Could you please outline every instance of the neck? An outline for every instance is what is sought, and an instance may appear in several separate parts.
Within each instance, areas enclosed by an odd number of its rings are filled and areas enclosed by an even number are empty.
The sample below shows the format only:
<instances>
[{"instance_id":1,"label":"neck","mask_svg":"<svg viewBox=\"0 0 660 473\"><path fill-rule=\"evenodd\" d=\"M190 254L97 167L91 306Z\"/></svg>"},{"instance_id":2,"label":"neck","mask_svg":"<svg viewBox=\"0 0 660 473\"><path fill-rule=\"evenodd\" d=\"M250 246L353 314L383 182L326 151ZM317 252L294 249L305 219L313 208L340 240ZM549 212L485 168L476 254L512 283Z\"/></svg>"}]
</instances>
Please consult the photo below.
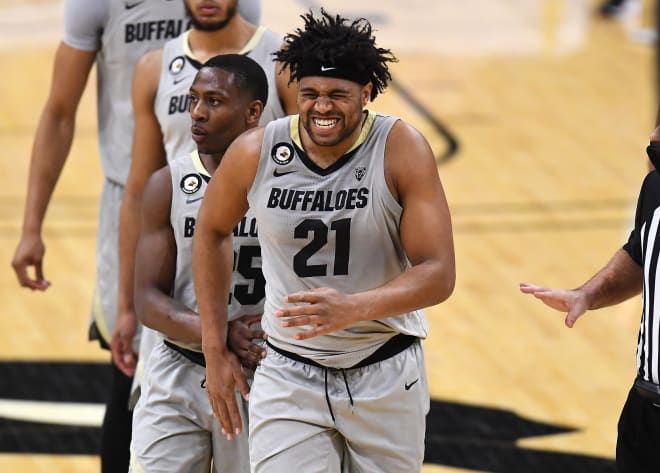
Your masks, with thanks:
<instances>
[{"instance_id":1,"label":"neck","mask_svg":"<svg viewBox=\"0 0 660 473\"><path fill-rule=\"evenodd\" d=\"M216 31L203 31L198 29L192 28L188 36L188 44L194 56L199 62L203 63L212 57L221 54L239 53L253 36L257 28L256 26L249 23L237 14L224 28Z\"/></svg>"},{"instance_id":2,"label":"neck","mask_svg":"<svg viewBox=\"0 0 660 473\"><path fill-rule=\"evenodd\" d=\"M219 165L224 155L224 151L216 153L203 153L199 152L200 159L205 168L209 175L213 175L213 174Z\"/></svg>"}]
</instances>

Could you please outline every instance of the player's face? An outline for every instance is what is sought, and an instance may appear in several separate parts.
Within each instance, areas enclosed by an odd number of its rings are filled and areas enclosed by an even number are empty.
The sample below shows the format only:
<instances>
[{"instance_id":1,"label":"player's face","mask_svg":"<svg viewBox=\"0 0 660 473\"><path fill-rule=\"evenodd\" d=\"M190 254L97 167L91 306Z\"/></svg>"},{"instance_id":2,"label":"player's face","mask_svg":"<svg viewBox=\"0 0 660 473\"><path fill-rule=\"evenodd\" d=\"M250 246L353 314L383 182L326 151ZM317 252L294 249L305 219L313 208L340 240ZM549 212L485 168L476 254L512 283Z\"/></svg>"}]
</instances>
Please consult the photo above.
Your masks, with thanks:
<instances>
[{"instance_id":1,"label":"player's face","mask_svg":"<svg viewBox=\"0 0 660 473\"><path fill-rule=\"evenodd\" d=\"M184 0L185 9L191 19L191 22L194 28L203 31L217 31L222 29L236 16L238 0Z\"/></svg>"},{"instance_id":2,"label":"player's face","mask_svg":"<svg viewBox=\"0 0 660 473\"><path fill-rule=\"evenodd\" d=\"M190 111L192 122L192 139L197 143L198 151L203 154L223 154L226 149L235 138L248 128L248 113L249 101L246 97L246 94L235 86L233 74L218 68L211 68L207 67L201 69L197 75L190 89Z\"/></svg>"},{"instance_id":3,"label":"player's face","mask_svg":"<svg viewBox=\"0 0 660 473\"><path fill-rule=\"evenodd\" d=\"M352 139L362 122L362 112L370 97L371 84L364 86L349 80L316 76L306 76L299 81L298 106L301 123L310 138L318 146L333 146L341 144L346 140Z\"/></svg>"}]
</instances>

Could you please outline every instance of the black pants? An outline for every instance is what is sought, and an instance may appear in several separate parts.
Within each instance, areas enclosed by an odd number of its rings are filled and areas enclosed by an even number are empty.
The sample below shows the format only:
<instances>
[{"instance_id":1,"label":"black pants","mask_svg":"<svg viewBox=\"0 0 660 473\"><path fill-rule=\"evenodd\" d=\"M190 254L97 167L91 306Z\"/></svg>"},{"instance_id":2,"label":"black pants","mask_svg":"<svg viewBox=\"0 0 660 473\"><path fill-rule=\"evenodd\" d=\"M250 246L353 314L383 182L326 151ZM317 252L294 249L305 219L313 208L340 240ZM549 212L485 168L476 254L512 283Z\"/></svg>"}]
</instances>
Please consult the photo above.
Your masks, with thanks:
<instances>
[{"instance_id":1,"label":"black pants","mask_svg":"<svg viewBox=\"0 0 660 473\"><path fill-rule=\"evenodd\" d=\"M132 378L125 375L111 362L113 371L112 376L112 384L110 388L110 396L106 405L106 409L102 427L101 440L101 473L127 473L130 459L130 446L132 422L132 411L128 410L129 399L132 382Z\"/></svg>"},{"instance_id":2,"label":"black pants","mask_svg":"<svg viewBox=\"0 0 660 473\"><path fill-rule=\"evenodd\" d=\"M618 422L618 434L616 452L616 464L619 473L660 473L660 407L655 406L653 402L641 397L633 386L630 391Z\"/></svg>"}]
</instances>

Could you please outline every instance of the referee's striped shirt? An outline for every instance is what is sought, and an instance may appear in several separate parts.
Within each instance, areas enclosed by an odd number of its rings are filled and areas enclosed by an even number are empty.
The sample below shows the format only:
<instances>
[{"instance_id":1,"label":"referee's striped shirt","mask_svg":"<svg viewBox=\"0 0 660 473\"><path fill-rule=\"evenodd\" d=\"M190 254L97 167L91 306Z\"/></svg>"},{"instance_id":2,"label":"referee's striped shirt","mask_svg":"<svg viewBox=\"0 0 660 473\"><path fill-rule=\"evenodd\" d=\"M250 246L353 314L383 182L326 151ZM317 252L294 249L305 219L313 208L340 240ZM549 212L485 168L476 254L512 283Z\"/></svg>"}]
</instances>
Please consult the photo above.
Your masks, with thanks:
<instances>
[{"instance_id":1,"label":"referee's striped shirt","mask_svg":"<svg viewBox=\"0 0 660 473\"><path fill-rule=\"evenodd\" d=\"M638 200L635 221L635 226L623 248L643 269L644 276L643 295L643 308L638 339L637 354L637 361L638 375L645 380L660 385L660 275L658 263L660 250L660 175L654 170L644 180Z\"/></svg>"}]
</instances>

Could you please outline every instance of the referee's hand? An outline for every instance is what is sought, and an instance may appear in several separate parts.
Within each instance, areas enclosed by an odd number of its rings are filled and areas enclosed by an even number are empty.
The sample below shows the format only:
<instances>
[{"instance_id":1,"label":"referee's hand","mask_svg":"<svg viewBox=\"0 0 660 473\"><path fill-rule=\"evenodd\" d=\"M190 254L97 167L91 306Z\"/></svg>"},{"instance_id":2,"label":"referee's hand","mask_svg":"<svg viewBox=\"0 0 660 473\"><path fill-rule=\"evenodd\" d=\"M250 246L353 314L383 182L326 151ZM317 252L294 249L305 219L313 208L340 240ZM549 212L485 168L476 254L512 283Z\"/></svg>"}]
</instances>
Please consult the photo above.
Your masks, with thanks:
<instances>
[{"instance_id":1,"label":"referee's hand","mask_svg":"<svg viewBox=\"0 0 660 473\"><path fill-rule=\"evenodd\" d=\"M577 319L587 311L589 307L585 291L575 290L554 289L527 283L520 283L520 291L526 294L530 294L543 302L548 306L554 309L562 312L566 312L565 323L567 327L572 328Z\"/></svg>"},{"instance_id":2,"label":"referee's hand","mask_svg":"<svg viewBox=\"0 0 660 473\"><path fill-rule=\"evenodd\" d=\"M225 347L224 350L204 350L206 365L206 386L207 394L215 416L221 425L222 431L228 440L233 440L235 436L240 434L242 430L242 421L238 407L235 390L237 386L244 399L248 400L249 387L239 359L236 355Z\"/></svg>"}]
</instances>

